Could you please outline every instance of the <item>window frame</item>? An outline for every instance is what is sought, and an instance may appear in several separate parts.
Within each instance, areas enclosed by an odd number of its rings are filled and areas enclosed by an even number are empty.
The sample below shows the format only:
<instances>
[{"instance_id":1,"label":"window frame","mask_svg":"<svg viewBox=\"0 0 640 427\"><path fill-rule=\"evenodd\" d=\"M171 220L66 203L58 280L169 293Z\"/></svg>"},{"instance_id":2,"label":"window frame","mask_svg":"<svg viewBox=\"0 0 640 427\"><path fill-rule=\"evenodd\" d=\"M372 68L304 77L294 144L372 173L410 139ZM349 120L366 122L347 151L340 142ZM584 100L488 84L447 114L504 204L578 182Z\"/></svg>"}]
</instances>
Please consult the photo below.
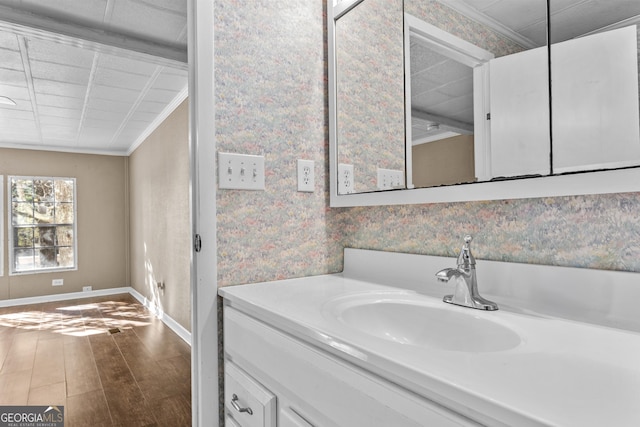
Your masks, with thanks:
<instances>
[{"instance_id":1,"label":"window frame","mask_svg":"<svg viewBox=\"0 0 640 427\"><path fill-rule=\"evenodd\" d=\"M9 276L16 276L57 272L74 271L78 271L78 244L77 225L78 221L77 212L77 178L69 177L40 176L30 175L9 175L7 178L7 194L6 198L7 202L7 247L9 252L8 257L9 263L8 268ZM72 245L74 257L74 261L73 266L69 267L36 268L31 270L21 271L15 271L15 264L14 232L13 215L13 204L11 187L14 180L46 180L61 181L65 180L73 182L73 221L72 225L73 233L73 243ZM55 227L59 226L56 223Z\"/></svg>"}]
</instances>

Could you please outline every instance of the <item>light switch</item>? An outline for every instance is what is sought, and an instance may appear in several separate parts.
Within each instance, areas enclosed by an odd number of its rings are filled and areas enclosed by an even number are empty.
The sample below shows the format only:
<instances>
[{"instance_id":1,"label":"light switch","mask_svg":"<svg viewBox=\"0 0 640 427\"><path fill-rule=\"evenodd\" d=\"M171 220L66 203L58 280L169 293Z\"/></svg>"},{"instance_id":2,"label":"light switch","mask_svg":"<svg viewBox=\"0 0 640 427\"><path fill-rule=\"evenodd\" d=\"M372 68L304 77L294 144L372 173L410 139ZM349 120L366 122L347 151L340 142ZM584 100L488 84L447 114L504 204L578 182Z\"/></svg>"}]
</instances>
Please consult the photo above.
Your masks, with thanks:
<instances>
[{"instance_id":1,"label":"light switch","mask_svg":"<svg viewBox=\"0 0 640 427\"><path fill-rule=\"evenodd\" d=\"M264 156L258 155L250 155L219 152L218 155L218 183L220 189L265 190L265 179Z\"/></svg>"},{"instance_id":2,"label":"light switch","mask_svg":"<svg viewBox=\"0 0 640 427\"><path fill-rule=\"evenodd\" d=\"M377 186L379 190L395 189L404 188L404 170L398 170L379 168L378 166L377 171Z\"/></svg>"}]
</instances>

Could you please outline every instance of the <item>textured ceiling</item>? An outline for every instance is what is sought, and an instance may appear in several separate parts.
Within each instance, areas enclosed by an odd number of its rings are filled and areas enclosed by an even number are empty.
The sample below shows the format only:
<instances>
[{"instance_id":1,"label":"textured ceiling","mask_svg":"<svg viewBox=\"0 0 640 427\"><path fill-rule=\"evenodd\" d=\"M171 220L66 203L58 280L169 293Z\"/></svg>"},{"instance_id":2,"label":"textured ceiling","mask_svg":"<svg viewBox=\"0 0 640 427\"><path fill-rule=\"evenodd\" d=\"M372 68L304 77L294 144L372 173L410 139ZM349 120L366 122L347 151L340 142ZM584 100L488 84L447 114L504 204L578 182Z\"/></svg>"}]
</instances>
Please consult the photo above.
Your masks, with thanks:
<instances>
[{"instance_id":1,"label":"textured ceiling","mask_svg":"<svg viewBox=\"0 0 640 427\"><path fill-rule=\"evenodd\" d=\"M473 71L471 67L449 58L437 52L411 33L410 40L411 74L412 132L412 139L414 143L418 142L422 143L453 136L450 132L461 133L473 133Z\"/></svg>"},{"instance_id":2,"label":"textured ceiling","mask_svg":"<svg viewBox=\"0 0 640 427\"><path fill-rule=\"evenodd\" d=\"M626 26L638 23L640 16L640 0L550 0L551 42L555 43L567 40L593 32L601 31L612 25ZM487 23L492 21L498 31L505 28L514 40L520 39L522 45L527 48L544 46L547 40L546 19L546 1L539 0L439 0L443 3L468 15L479 12L476 18L487 19Z\"/></svg>"},{"instance_id":3,"label":"textured ceiling","mask_svg":"<svg viewBox=\"0 0 640 427\"><path fill-rule=\"evenodd\" d=\"M0 0L0 95L13 99L17 105L0 104L0 146L114 154L129 154L186 96L187 81L186 50L187 29L186 0L96 0L16 1Z\"/></svg>"}]
</instances>

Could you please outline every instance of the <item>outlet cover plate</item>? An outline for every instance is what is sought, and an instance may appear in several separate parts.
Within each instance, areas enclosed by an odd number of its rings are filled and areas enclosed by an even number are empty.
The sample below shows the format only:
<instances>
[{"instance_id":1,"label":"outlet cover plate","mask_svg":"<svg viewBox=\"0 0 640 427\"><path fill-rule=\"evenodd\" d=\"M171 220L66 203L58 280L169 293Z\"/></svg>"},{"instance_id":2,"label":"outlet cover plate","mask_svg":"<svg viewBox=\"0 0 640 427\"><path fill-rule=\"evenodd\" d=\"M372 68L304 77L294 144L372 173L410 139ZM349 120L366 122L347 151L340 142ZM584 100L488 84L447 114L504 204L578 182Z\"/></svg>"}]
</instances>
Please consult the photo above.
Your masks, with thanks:
<instances>
[{"instance_id":1,"label":"outlet cover plate","mask_svg":"<svg viewBox=\"0 0 640 427\"><path fill-rule=\"evenodd\" d=\"M265 177L264 156L260 155L250 155L220 152L218 155L218 181L220 189L262 190L265 190Z\"/></svg>"},{"instance_id":2,"label":"outlet cover plate","mask_svg":"<svg viewBox=\"0 0 640 427\"><path fill-rule=\"evenodd\" d=\"M82 291L84 292L88 292L92 291L92 286L83 286Z\"/></svg>"},{"instance_id":3,"label":"outlet cover plate","mask_svg":"<svg viewBox=\"0 0 640 427\"><path fill-rule=\"evenodd\" d=\"M315 187L314 160L309 160L297 159L297 190L301 192L314 192Z\"/></svg>"},{"instance_id":4,"label":"outlet cover plate","mask_svg":"<svg viewBox=\"0 0 640 427\"><path fill-rule=\"evenodd\" d=\"M338 194L349 194L354 193L354 166L351 164L346 164L340 163L338 166Z\"/></svg>"},{"instance_id":5,"label":"outlet cover plate","mask_svg":"<svg viewBox=\"0 0 640 427\"><path fill-rule=\"evenodd\" d=\"M52 286L63 286L64 282L64 279L53 279L52 282Z\"/></svg>"}]
</instances>

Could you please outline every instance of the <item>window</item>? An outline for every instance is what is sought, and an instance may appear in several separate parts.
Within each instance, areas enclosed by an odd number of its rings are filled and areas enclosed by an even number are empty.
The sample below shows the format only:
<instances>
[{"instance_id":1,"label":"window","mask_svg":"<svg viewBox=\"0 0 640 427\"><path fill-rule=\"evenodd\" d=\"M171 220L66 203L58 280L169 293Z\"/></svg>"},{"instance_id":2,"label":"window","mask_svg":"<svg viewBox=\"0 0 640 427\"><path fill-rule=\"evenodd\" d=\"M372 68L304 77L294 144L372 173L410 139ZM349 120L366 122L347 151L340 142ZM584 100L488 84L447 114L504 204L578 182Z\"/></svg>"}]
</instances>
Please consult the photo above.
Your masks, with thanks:
<instances>
[{"instance_id":1,"label":"window","mask_svg":"<svg viewBox=\"0 0 640 427\"><path fill-rule=\"evenodd\" d=\"M10 188L10 217L11 221L9 241L10 248L10 274L32 273L53 270L67 270L76 268L75 178L51 178L11 176L9 180Z\"/></svg>"}]
</instances>

